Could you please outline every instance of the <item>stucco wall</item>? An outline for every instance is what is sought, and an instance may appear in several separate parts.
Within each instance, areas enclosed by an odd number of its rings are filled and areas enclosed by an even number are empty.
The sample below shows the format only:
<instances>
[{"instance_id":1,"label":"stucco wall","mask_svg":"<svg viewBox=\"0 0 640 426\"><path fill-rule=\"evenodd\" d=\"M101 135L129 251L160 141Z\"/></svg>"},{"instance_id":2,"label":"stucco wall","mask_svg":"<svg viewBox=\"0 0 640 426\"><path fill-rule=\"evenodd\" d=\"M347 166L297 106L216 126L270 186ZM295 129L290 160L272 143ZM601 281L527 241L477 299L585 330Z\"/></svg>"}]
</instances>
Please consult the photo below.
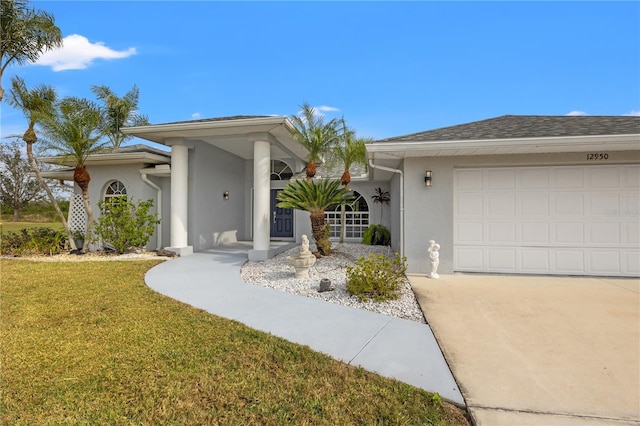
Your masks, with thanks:
<instances>
[{"instance_id":1,"label":"stucco wall","mask_svg":"<svg viewBox=\"0 0 640 426\"><path fill-rule=\"evenodd\" d=\"M189 149L189 201L188 224L189 244L193 246L194 251L210 248L214 245L214 234L237 229L237 240L243 240L246 234L245 223L245 161L227 152L214 147L205 143L198 143L194 149ZM229 191L229 199L225 200L223 196L225 191Z\"/></svg>"},{"instance_id":2,"label":"stucco wall","mask_svg":"<svg viewBox=\"0 0 640 426\"><path fill-rule=\"evenodd\" d=\"M103 199L107 186L116 179L123 183L126 189L128 197L135 202L151 199L155 202L151 213L157 213L157 194L155 190L142 181L139 170L145 166L142 164L125 164L117 166L90 166L87 168L91 176L91 180L89 186L89 194L94 215L96 221L100 215L100 211L98 207L98 202ZM152 250L156 248L157 236L155 232L146 248ZM166 230L164 239L168 242L168 223L165 223ZM160 185L160 181L156 179L151 178L151 180ZM76 194L81 192L79 188L75 188ZM168 218L168 211L165 204L165 209L167 212L165 217ZM163 195L168 192L168 188L163 193Z\"/></svg>"},{"instance_id":3,"label":"stucco wall","mask_svg":"<svg viewBox=\"0 0 640 426\"><path fill-rule=\"evenodd\" d=\"M428 273L428 240L436 240L441 247L438 273L453 273L453 178L455 168L527 166L618 164L640 163L640 151L630 151L619 152L611 151L606 162L587 161L587 152L551 154L506 155L412 158L404 159L405 179L405 253L408 260L408 273ZM427 169L433 171L433 186L427 189L424 184L424 174Z\"/></svg>"}]
</instances>

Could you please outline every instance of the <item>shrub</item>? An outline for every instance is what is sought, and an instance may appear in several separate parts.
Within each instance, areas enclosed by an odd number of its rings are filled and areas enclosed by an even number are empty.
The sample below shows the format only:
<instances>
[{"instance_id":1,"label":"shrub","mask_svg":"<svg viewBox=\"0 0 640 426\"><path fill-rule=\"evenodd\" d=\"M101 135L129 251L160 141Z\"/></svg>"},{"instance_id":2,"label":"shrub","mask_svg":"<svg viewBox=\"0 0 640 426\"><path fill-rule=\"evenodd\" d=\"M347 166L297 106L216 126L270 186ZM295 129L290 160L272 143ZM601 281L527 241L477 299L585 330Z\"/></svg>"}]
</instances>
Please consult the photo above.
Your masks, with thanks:
<instances>
[{"instance_id":1,"label":"shrub","mask_svg":"<svg viewBox=\"0 0 640 426\"><path fill-rule=\"evenodd\" d=\"M406 258L395 253L394 259L391 259L383 255L376 256L370 253L366 259L363 255L353 266L347 266L347 291L351 294L357 296L360 301L371 299L378 301L394 300L398 298L398 292L406 270Z\"/></svg>"},{"instance_id":2,"label":"shrub","mask_svg":"<svg viewBox=\"0 0 640 426\"><path fill-rule=\"evenodd\" d=\"M155 225L160 223L155 214L150 214L149 211L153 205L153 200L140 201L138 205L124 197L118 197L106 202L101 200L98 204L100 209L103 213L96 221L95 234L103 243L111 245L116 252L123 253L131 249L142 250L148 243L155 229Z\"/></svg>"},{"instance_id":3,"label":"shrub","mask_svg":"<svg viewBox=\"0 0 640 426\"><path fill-rule=\"evenodd\" d=\"M390 234L388 230L382 225L371 225L364 231L362 243L368 245L383 245L385 246L390 245Z\"/></svg>"},{"instance_id":4,"label":"shrub","mask_svg":"<svg viewBox=\"0 0 640 426\"><path fill-rule=\"evenodd\" d=\"M0 250L3 255L23 256L36 255L52 255L60 253L65 247L66 239L64 232L58 231L45 227L36 227L29 229L23 229L18 232L10 232L1 237L0 246Z\"/></svg>"}]
</instances>

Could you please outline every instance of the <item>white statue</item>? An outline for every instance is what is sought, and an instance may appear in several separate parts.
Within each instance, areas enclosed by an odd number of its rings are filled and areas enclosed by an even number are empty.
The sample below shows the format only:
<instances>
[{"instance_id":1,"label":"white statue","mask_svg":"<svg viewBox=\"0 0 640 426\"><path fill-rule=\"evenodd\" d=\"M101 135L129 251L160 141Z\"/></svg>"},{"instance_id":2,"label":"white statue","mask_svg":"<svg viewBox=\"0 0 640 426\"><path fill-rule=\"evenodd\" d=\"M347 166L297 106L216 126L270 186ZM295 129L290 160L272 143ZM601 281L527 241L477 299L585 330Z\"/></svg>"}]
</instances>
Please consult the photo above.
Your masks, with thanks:
<instances>
[{"instance_id":1,"label":"white statue","mask_svg":"<svg viewBox=\"0 0 640 426\"><path fill-rule=\"evenodd\" d=\"M437 270L439 263L439 253L440 245L433 240L429 240L429 246L428 250L430 259L430 266L431 270L428 275L429 278L437 279L439 276Z\"/></svg>"},{"instance_id":2,"label":"white statue","mask_svg":"<svg viewBox=\"0 0 640 426\"><path fill-rule=\"evenodd\" d=\"M309 240L307 236L308 235L303 234L301 238L302 241L299 253L301 255L305 255L310 254L309 244Z\"/></svg>"},{"instance_id":3,"label":"white statue","mask_svg":"<svg viewBox=\"0 0 640 426\"><path fill-rule=\"evenodd\" d=\"M309 241L307 236L303 234L301 238L301 245L297 255L287 257L290 263L294 266L295 272L295 277L299 279L309 279L309 269L314 265L316 261L316 257L310 252L309 245Z\"/></svg>"}]
</instances>

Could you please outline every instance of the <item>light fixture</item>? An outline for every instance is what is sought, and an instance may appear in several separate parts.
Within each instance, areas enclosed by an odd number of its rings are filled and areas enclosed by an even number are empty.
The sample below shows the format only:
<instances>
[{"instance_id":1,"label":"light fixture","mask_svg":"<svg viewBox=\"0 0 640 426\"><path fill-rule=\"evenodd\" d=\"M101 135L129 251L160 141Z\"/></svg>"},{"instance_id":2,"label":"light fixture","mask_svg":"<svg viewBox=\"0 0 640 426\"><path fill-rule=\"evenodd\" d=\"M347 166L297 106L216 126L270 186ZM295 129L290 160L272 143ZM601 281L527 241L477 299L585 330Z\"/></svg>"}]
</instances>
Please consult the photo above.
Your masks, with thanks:
<instances>
[{"instance_id":1,"label":"light fixture","mask_svg":"<svg viewBox=\"0 0 640 426\"><path fill-rule=\"evenodd\" d=\"M431 187L432 185L432 171L428 170L425 173L424 181L426 187Z\"/></svg>"},{"instance_id":2,"label":"light fixture","mask_svg":"<svg viewBox=\"0 0 640 426\"><path fill-rule=\"evenodd\" d=\"M225 191L223 194L224 200L229 200L229 191Z\"/></svg>"}]
</instances>

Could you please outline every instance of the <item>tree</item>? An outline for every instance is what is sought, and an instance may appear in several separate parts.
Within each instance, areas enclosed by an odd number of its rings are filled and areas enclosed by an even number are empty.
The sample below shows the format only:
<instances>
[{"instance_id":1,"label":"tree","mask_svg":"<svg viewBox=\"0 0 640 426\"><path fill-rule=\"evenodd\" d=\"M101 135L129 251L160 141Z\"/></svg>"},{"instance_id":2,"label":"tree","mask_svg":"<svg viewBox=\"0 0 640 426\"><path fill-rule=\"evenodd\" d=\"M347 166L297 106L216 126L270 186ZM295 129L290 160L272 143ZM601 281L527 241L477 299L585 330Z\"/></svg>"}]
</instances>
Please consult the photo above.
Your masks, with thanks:
<instances>
[{"instance_id":1,"label":"tree","mask_svg":"<svg viewBox=\"0 0 640 426\"><path fill-rule=\"evenodd\" d=\"M60 102L55 114L41 116L40 126L46 139L45 144L46 149L54 152L62 157L62 161L71 160L76 164L73 177L75 182L82 190L83 202L87 216L87 227L82 251L87 252L94 223L94 217L89 196L89 190L90 174L85 166L85 162L88 156L104 151L107 142L102 140L103 134L101 130L103 126L102 114L100 108L94 103L84 98L68 97Z\"/></svg>"},{"instance_id":2,"label":"tree","mask_svg":"<svg viewBox=\"0 0 640 426\"><path fill-rule=\"evenodd\" d=\"M306 175L309 182L316 174L316 164L321 158L323 154L327 153L336 142L338 137L338 133L337 129L338 123L334 118L325 124L324 117L318 114L316 110L307 103L301 104L301 115L292 115L290 119L294 127L294 138L309 151L307 159Z\"/></svg>"},{"instance_id":3,"label":"tree","mask_svg":"<svg viewBox=\"0 0 640 426\"><path fill-rule=\"evenodd\" d=\"M338 143L332 148L331 153L332 156L331 163L339 162L343 168L343 173L341 177L341 185L346 188L351 181L350 168L356 164L367 165L366 150L365 145L371 142L371 139L363 138L357 138L355 130L348 127L344 118L340 122L341 126L339 132ZM344 243L345 211L344 203L341 207L341 222L340 243Z\"/></svg>"},{"instance_id":4,"label":"tree","mask_svg":"<svg viewBox=\"0 0 640 426\"><path fill-rule=\"evenodd\" d=\"M2 172L0 176L0 199L2 203L11 207L13 211L13 221L16 222L20 220L20 209L30 202L39 199L44 195L43 189L38 181L31 176L31 168L27 160L23 155L20 144L15 140L10 143L0 145L0 171Z\"/></svg>"},{"instance_id":5,"label":"tree","mask_svg":"<svg viewBox=\"0 0 640 426\"><path fill-rule=\"evenodd\" d=\"M72 234L65 217L52 191L43 178L39 167L35 159L33 152L33 146L38 140L35 130L35 126L39 120L54 114L57 97L55 90L51 86L40 85L32 89L28 89L23 79L15 76L12 80L12 87L10 93L9 104L21 110L28 122L28 127L23 136L26 146L27 157L32 169L36 175L38 181L47 194L48 197L65 228L69 243L72 249L76 249Z\"/></svg>"},{"instance_id":6,"label":"tree","mask_svg":"<svg viewBox=\"0 0 640 426\"><path fill-rule=\"evenodd\" d=\"M62 37L60 29L56 26L52 15L42 10L30 8L27 0L0 0L0 102L4 96L4 91L2 87L2 75L9 64L14 63L21 65L35 62L43 52L58 47L62 46Z\"/></svg>"},{"instance_id":7,"label":"tree","mask_svg":"<svg viewBox=\"0 0 640 426\"><path fill-rule=\"evenodd\" d=\"M345 187L341 187L340 181L332 181L325 179L315 181L301 180L294 181L288 184L285 189L279 192L277 198L279 202L277 206L283 208L291 208L308 211L310 215L312 234L319 252L323 255L329 255L331 247L329 240L329 233L325 221L325 210L333 206L345 203L352 200L352 196Z\"/></svg>"},{"instance_id":8,"label":"tree","mask_svg":"<svg viewBox=\"0 0 640 426\"><path fill-rule=\"evenodd\" d=\"M107 86L93 86L91 90L95 93L98 100L102 101L102 109L104 116L104 126L103 131L111 142L113 149L119 148L124 142L133 137L132 135L126 135L119 130L123 127L140 126L149 124L147 116L141 115L137 112L139 97L139 90L135 84L124 96L120 98Z\"/></svg>"},{"instance_id":9,"label":"tree","mask_svg":"<svg viewBox=\"0 0 640 426\"><path fill-rule=\"evenodd\" d=\"M390 193L386 190L380 187L379 187L375 189L376 193L376 194L372 196L374 203L378 203L381 204L381 217L380 219L382 223L383 206L384 204L388 205L390 201Z\"/></svg>"}]
</instances>

